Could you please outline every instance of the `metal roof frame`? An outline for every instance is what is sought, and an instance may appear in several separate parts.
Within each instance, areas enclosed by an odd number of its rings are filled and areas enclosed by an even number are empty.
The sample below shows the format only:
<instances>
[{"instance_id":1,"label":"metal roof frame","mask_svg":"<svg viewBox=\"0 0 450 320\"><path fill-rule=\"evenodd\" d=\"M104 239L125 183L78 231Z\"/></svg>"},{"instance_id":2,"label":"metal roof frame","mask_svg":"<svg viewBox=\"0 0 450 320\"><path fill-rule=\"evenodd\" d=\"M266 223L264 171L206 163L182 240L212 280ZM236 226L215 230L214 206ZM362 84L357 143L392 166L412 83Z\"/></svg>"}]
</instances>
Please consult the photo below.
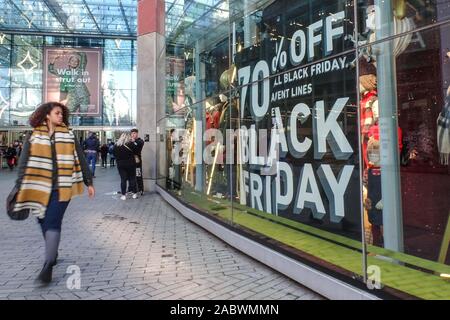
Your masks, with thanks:
<instances>
[{"instance_id":1,"label":"metal roof frame","mask_svg":"<svg viewBox=\"0 0 450 320\"><path fill-rule=\"evenodd\" d=\"M0 32L5 33L17 34L44 35L57 34L61 36L80 36L87 35L95 37L115 38L120 39L136 39L137 33L137 0L0 0L0 4L5 10L0 11ZM68 23L71 19L75 22L76 26L72 26Z\"/></svg>"}]
</instances>

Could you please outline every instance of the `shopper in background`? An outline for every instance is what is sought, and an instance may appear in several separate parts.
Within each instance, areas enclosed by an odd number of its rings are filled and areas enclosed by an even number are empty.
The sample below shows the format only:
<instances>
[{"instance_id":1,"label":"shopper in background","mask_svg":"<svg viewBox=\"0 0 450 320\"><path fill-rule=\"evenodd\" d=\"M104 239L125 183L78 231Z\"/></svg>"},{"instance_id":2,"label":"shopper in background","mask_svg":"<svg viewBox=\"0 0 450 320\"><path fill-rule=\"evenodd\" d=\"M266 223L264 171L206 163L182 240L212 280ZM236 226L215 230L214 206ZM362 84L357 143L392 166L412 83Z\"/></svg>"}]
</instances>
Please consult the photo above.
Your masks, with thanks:
<instances>
[{"instance_id":1,"label":"shopper in background","mask_svg":"<svg viewBox=\"0 0 450 320\"><path fill-rule=\"evenodd\" d=\"M103 144L100 149L101 158L102 162L102 166L103 168L107 168L107 160L109 148L108 148L107 144Z\"/></svg>"},{"instance_id":2,"label":"shopper in background","mask_svg":"<svg viewBox=\"0 0 450 320\"><path fill-rule=\"evenodd\" d=\"M16 164L16 160L17 153L16 149L13 144L12 142L9 147L7 149L5 153L5 157L7 160L8 167L12 170Z\"/></svg>"},{"instance_id":3,"label":"shopper in background","mask_svg":"<svg viewBox=\"0 0 450 320\"><path fill-rule=\"evenodd\" d=\"M20 158L23 148L23 142L21 141L19 141L16 149L18 159L19 158Z\"/></svg>"},{"instance_id":4,"label":"shopper in background","mask_svg":"<svg viewBox=\"0 0 450 320\"><path fill-rule=\"evenodd\" d=\"M128 182L129 190L132 194L133 199L138 199L136 184L136 166L135 155L137 151L136 146L132 141L130 133L123 133L119 139L115 144L113 152L117 161L117 165L118 169L121 179L121 200L126 200L127 184Z\"/></svg>"},{"instance_id":5,"label":"shopper in background","mask_svg":"<svg viewBox=\"0 0 450 320\"><path fill-rule=\"evenodd\" d=\"M110 167L114 167L115 165L115 157L113 152L114 148L114 142L110 142L108 149L108 151L110 158Z\"/></svg>"},{"instance_id":6,"label":"shopper in background","mask_svg":"<svg viewBox=\"0 0 450 320\"><path fill-rule=\"evenodd\" d=\"M100 143L95 133L91 131L89 138L84 141L84 149L85 151L88 164L91 168L92 175L95 179L95 169L97 158L97 154L99 150Z\"/></svg>"}]
</instances>

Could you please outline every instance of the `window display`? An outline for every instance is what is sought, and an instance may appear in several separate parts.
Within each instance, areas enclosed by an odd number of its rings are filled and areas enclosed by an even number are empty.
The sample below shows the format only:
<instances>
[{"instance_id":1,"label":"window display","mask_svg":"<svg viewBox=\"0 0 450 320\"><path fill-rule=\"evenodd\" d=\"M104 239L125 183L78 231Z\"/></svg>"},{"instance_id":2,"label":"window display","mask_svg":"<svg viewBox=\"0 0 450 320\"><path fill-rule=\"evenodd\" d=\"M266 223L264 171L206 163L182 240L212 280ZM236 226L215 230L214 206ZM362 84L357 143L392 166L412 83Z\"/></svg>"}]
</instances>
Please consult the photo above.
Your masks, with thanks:
<instances>
[{"instance_id":1,"label":"window display","mask_svg":"<svg viewBox=\"0 0 450 320\"><path fill-rule=\"evenodd\" d=\"M450 298L450 286L443 278L450 273L449 224L450 215L449 122L450 55L447 48L450 41L450 7L441 3L406 0L391 1L258 1L215 1L216 7L202 7L199 1L184 1L183 11L167 8L167 117L160 121L159 127L163 134L159 148L160 167L159 175L165 178L161 185L183 202L203 214L305 263L336 272L341 277L370 282L375 273L380 275L375 289L397 297ZM188 25L173 25L171 21L189 21Z\"/></svg>"}]
</instances>

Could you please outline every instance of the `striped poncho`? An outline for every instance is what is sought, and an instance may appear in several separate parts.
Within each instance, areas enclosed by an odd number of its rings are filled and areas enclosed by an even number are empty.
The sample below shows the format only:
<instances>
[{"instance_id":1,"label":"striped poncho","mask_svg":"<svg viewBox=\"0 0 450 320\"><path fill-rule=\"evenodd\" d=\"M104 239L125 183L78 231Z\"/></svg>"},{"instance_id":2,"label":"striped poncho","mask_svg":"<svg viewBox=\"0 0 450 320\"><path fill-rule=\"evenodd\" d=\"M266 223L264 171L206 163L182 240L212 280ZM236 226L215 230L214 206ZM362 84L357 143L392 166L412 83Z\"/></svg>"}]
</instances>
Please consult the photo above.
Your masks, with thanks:
<instances>
[{"instance_id":1,"label":"striped poncho","mask_svg":"<svg viewBox=\"0 0 450 320\"><path fill-rule=\"evenodd\" d=\"M52 144L47 126L43 125L34 129L30 139L30 148L29 157L26 166L23 179L20 185L14 210L18 211L29 208L31 213L41 219L45 217L45 214L53 187L52 182L53 171L57 169L57 179L59 195L59 202L65 202L69 201L74 197L83 193L83 177L78 156L75 147L75 139L74 134L64 125L56 126L54 136L57 168L53 168Z\"/></svg>"}]
</instances>

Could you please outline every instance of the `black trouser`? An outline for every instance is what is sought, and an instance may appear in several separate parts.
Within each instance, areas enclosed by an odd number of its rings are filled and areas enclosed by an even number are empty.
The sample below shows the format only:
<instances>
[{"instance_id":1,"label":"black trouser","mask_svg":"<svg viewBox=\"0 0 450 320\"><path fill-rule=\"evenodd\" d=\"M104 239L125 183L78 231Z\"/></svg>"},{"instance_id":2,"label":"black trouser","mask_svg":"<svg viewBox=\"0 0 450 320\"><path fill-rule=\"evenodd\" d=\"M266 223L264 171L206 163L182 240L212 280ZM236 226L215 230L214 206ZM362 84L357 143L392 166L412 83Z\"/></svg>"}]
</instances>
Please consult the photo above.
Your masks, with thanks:
<instances>
[{"instance_id":1,"label":"black trouser","mask_svg":"<svg viewBox=\"0 0 450 320\"><path fill-rule=\"evenodd\" d=\"M105 167L106 169L107 165L107 156L103 156L101 157L102 159L102 167Z\"/></svg>"},{"instance_id":2,"label":"black trouser","mask_svg":"<svg viewBox=\"0 0 450 320\"><path fill-rule=\"evenodd\" d=\"M139 192L143 192L144 190L143 180L142 171L142 162L136 164L136 168L137 174L136 172L137 189Z\"/></svg>"},{"instance_id":3,"label":"black trouser","mask_svg":"<svg viewBox=\"0 0 450 320\"><path fill-rule=\"evenodd\" d=\"M127 190L127 180L129 184L129 191L133 193L137 193L136 186L136 166L118 166L118 170L121 178L121 191L122 195L125 195Z\"/></svg>"},{"instance_id":4,"label":"black trouser","mask_svg":"<svg viewBox=\"0 0 450 320\"><path fill-rule=\"evenodd\" d=\"M110 157L110 166L112 166L110 167L115 166L115 158L114 157Z\"/></svg>"}]
</instances>

